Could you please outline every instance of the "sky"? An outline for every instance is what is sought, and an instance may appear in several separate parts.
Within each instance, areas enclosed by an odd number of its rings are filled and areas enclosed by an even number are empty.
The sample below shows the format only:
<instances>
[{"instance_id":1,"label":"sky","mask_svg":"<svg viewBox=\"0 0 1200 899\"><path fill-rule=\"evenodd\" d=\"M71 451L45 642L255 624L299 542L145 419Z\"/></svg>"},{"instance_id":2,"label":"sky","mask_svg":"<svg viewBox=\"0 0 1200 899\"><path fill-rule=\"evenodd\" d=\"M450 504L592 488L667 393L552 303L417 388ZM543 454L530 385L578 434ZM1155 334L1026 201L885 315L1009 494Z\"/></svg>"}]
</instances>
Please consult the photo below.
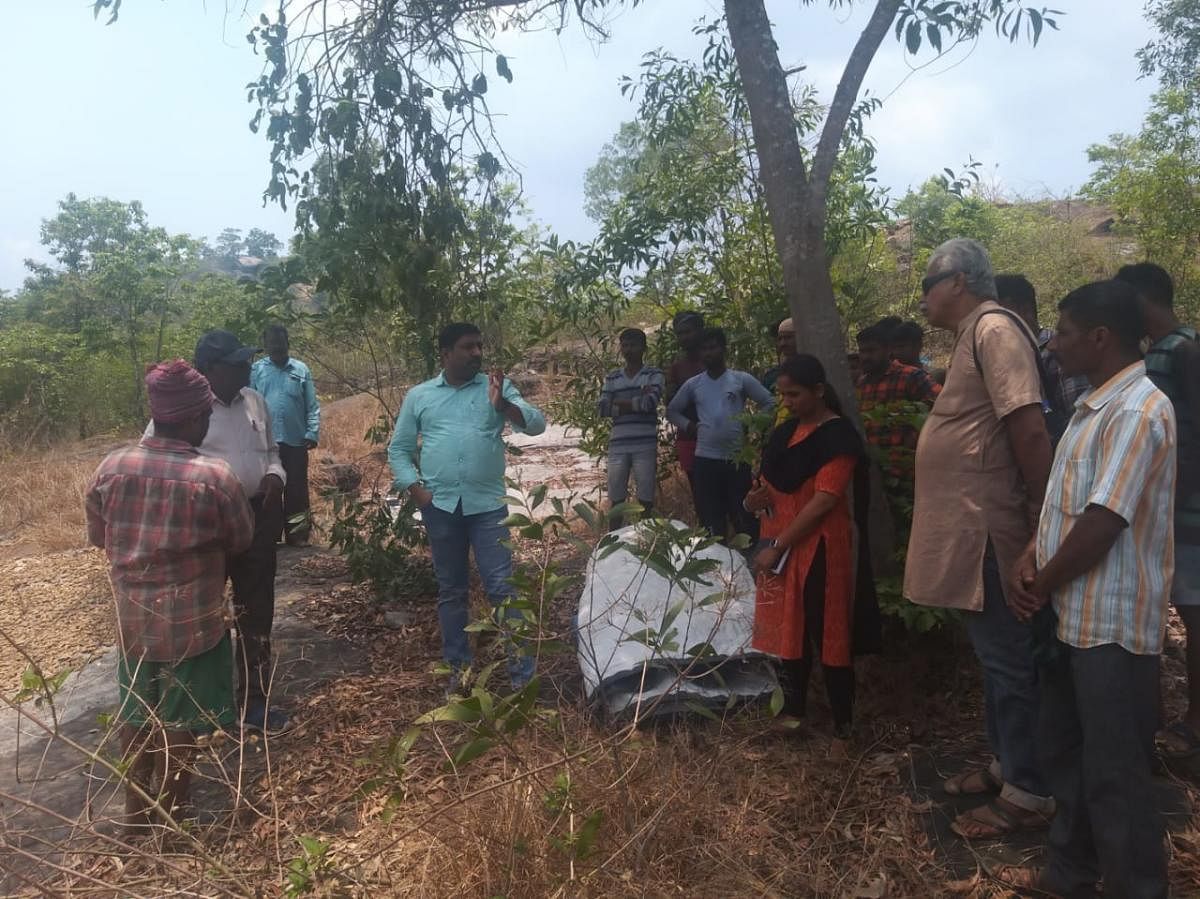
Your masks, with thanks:
<instances>
[{"instance_id":1,"label":"sky","mask_svg":"<svg viewBox=\"0 0 1200 899\"><path fill-rule=\"evenodd\" d=\"M269 229L285 240L292 232L292 214L261 202L268 173L268 143L249 131L245 85L259 75L261 63L244 39L249 26L244 0L124 0L120 20L110 27L96 21L86 0L42 0L8 5L0 41L0 122L0 290L16 290L25 278L24 258L45 258L38 244L39 227L67 193L142 202L153 225L212 239L225 227ZM1138 79L1134 54L1152 35L1135 0L1057 0L1060 30L1044 32L1038 48L985 35L936 61L928 49L914 61L891 36L884 40L864 86L886 100L867 126L878 147L878 178L897 198L946 166L959 170L970 157L980 161L986 182L1012 196L1067 196L1089 178L1086 148L1113 133L1138 129L1154 84ZM636 74L643 53L661 46L681 56L697 54L704 43L690 32L697 18L716 16L721 4L709 0L646 0L609 17L609 41L586 37L579 28L497 36L515 77L511 85L491 76L488 96L500 141L518 171L533 218L566 239L588 240L596 230L583 211L583 175L635 106L618 92L619 76ZM766 0L784 66L806 65L803 75L829 100L846 57L869 14L865 3L840 11L790 0Z\"/></svg>"}]
</instances>

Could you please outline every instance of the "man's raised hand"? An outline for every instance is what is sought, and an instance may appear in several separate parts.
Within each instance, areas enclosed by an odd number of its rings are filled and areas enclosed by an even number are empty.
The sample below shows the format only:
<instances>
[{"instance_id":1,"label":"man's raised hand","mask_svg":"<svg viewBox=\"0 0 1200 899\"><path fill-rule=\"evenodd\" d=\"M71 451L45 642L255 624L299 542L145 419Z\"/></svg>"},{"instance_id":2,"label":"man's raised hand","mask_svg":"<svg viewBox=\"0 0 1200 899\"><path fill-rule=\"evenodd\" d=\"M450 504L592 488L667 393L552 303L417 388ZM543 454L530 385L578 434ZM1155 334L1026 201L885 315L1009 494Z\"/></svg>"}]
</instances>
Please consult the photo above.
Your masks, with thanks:
<instances>
[{"instance_id":1,"label":"man's raised hand","mask_svg":"<svg viewBox=\"0 0 1200 899\"><path fill-rule=\"evenodd\" d=\"M498 368L489 373L488 380L488 395L489 401L497 411L503 411L506 404L503 394L504 372Z\"/></svg>"}]
</instances>

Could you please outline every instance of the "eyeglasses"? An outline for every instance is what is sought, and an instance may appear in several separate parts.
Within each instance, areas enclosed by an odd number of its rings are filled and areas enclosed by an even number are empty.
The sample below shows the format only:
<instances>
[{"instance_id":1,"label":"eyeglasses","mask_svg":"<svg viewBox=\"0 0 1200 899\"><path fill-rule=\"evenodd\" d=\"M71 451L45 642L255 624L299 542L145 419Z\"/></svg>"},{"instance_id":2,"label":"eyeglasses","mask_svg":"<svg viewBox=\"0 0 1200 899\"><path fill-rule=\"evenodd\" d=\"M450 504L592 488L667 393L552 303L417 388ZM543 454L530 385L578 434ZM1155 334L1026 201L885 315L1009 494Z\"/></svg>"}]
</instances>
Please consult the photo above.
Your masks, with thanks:
<instances>
[{"instance_id":1,"label":"eyeglasses","mask_svg":"<svg viewBox=\"0 0 1200 899\"><path fill-rule=\"evenodd\" d=\"M923 278L921 282L921 295L924 296L928 294L934 286L943 281L955 276L960 273L952 270L939 273L935 275L930 275Z\"/></svg>"}]
</instances>

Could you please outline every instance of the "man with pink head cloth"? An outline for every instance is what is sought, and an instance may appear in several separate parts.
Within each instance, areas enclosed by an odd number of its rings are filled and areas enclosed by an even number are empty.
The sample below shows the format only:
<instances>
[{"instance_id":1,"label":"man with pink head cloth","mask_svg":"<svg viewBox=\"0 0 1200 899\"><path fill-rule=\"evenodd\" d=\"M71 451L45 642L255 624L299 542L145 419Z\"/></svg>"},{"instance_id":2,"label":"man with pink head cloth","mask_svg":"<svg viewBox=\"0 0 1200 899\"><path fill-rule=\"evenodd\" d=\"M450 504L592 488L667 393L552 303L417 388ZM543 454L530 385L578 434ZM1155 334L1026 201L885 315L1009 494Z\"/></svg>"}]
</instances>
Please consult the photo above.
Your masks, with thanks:
<instances>
[{"instance_id":1,"label":"man with pink head cloth","mask_svg":"<svg viewBox=\"0 0 1200 899\"><path fill-rule=\"evenodd\" d=\"M156 432L136 444L109 454L97 469L85 496L89 542L106 550L117 614L119 641L118 687L122 745L130 764L126 798L126 825L133 828L151 827L157 817L177 821L186 809L191 775L188 763L198 736L236 723L231 644L226 622L224 591L227 558L249 548L254 532L253 516L240 481L226 462L197 453L207 433L214 399L208 381L187 363L178 360L153 366L144 378Z\"/></svg>"}]
</instances>

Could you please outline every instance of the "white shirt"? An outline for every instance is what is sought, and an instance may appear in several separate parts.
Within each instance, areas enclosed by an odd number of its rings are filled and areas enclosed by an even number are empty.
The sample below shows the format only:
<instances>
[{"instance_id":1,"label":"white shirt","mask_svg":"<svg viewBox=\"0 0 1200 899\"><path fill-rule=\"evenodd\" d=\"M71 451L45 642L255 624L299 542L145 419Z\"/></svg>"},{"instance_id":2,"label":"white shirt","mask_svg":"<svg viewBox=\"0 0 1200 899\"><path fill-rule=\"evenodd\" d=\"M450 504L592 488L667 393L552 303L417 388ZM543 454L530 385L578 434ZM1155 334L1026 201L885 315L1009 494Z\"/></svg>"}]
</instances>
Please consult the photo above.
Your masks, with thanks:
<instances>
[{"instance_id":1,"label":"white shirt","mask_svg":"<svg viewBox=\"0 0 1200 899\"><path fill-rule=\"evenodd\" d=\"M234 470L248 498L258 492L261 480L268 474L275 474L286 483L286 474L280 462L277 445L271 433L271 416L263 396L247 386L241 390L228 405L215 396L208 431L204 441L198 448L200 455L224 460ZM154 424L151 420L145 431L145 436L154 436Z\"/></svg>"}]
</instances>

